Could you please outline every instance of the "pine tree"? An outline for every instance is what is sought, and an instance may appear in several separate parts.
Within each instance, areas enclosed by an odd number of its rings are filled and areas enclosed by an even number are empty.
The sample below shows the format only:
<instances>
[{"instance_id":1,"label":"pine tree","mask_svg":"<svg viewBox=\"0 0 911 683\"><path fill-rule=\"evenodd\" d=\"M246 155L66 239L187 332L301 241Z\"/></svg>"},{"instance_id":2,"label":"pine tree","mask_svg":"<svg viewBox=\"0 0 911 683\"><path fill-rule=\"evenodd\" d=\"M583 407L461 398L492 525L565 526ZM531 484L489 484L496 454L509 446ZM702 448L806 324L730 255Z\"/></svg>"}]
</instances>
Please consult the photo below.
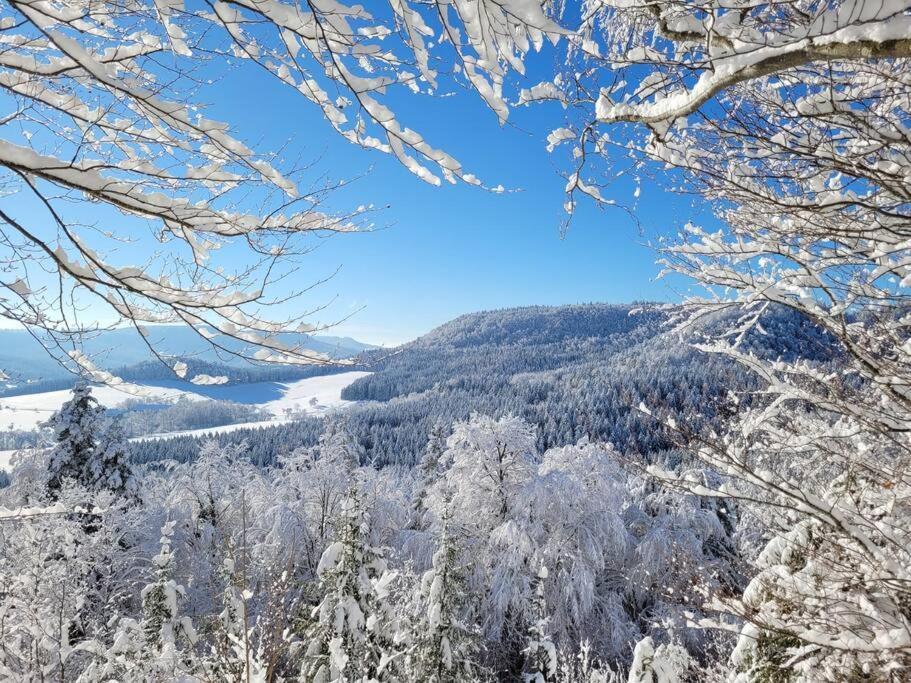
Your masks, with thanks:
<instances>
[{"instance_id":1,"label":"pine tree","mask_svg":"<svg viewBox=\"0 0 911 683\"><path fill-rule=\"evenodd\" d=\"M545 582L549 575L546 566L542 563L536 579L535 593L532 602L532 610L535 620L529 627L528 636L528 644L524 651L526 658L526 672L523 677L526 683L551 683L556 680L558 668L558 661L556 648L551 639L545 593Z\"/></svg>"},{"instance_id":2,"label":"pine tree","mask_svg":"<svg viewBox=\"0 0 911 683\"><path fill-rule=\"evenodd\" d=\"M317 568L323 599L313 613L315 623L308 634L309 643L301 669L302 680L323 683L334 681L356 681L381 678L390 658L391 635L385 632L392 609L388 603L388 586L394 575L389 573L381 549L369 545L369 516L363 508L359 491L352 486L344 502L336 539L324 552Z\"/></svg>"},{"instance_id":3,"label":"pine tree","mask_svg":"<svg viewBox=\"0 0 911 683\"><path fill-rule=\"evenodd\" d=\"M108 651L108 663L102 678L136 679L150 682L179 680L190 675L194 668L192 649L198 639L190 618L180 616L178 602L186 596L185 588L173 578L172 538L175 522L170 520L161 527L160 552L153 558L154 578L141 590L142 613L139 621L128 618L122 619L112 647Z\"/></svg>"},{"instance_id":4,"label":"pine tree","mask_svg":"<svg viewBox=\"0 0 911 683\"><path fill-rule=\"evenodd\" d=\"M459 548L448 528L442 534L439 548L433 556L432 568L423 575L416 598L417 615L410 627L411 640L406 658L406 679L431 683L444 683L476 679L474 664L478 649L477 634L465 617L470 614L469 597L464 570L459 563Z\"/></svg>"},{"instance_id":5,"label":"pine tree","mask_svg":"<svg viewBox=\"0 0 911 683\"><path fill-rule=\"evenodd\" d=\"M73 397L62 406L46 423L53 431L56 442L50 454L47 490L53 501L59 498L61 488L69 481L92 492L108 491L118 496L135 497L137 490L136 482L127 457L125 444L116 428L105 426L103 418L105 410L91 394L91 387L81 382L73 389Z\"/></svg>"}]
</instances>

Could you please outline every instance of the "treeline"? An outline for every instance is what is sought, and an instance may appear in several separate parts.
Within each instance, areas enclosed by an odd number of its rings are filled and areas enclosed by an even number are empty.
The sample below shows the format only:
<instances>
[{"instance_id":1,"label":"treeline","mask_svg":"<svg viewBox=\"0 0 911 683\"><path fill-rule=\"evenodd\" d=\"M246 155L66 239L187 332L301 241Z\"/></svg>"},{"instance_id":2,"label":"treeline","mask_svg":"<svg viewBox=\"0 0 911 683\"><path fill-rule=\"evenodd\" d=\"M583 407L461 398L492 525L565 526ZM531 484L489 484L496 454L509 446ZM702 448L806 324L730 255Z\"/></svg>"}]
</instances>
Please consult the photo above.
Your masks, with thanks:
<instances>
[{"instance_id":1,"label":"treeline","mask_svg":"<svg viewBox=\"0 0 911 683\"><path fill-rule=\"evenodd\" d=\"M182 397L174 403L162 406L158 405L149 406L139 401L130 401L115 410L109 410L111 419L115 420L126 437L137 437L151 434L219 427L225 425L266 420L271 419L271 414L265 412L257 406L217 400L194 400Z\"/></svg>"},{"instance_id":2,"label":"treeline","mask_svg":"<svg viewBox=\"0 0 911 683\"><path fill-rule=\"evenodd\" d=\"M115 409L106 410L105 419L115 425L123 437L132 438L155 434L212 428L233 424L270 420L272 416L255 405L250 405L212 399L194 400L182 397L172 404L149 404L139 400L130 400ZM18 450L47 446L50 435L46 428L40 427L36 429L0 431L0 450ZM173 450L178 454L177 459L189 459L179 455L176 438ZM163 454L158 457L143 456L146 460L165 458Z\"/></svg>"}]
</instances>

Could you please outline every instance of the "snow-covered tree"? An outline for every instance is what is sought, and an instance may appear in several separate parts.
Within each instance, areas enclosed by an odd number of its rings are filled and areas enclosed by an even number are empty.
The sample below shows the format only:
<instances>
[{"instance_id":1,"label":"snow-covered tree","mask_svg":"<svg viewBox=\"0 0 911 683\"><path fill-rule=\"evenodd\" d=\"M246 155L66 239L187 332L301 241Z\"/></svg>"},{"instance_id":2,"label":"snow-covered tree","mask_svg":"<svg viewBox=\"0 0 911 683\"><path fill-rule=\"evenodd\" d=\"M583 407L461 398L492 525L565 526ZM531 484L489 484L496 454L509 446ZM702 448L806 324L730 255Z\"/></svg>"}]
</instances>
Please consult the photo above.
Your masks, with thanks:
<instances>
[{"instance_id":1,"label":"snow-covered tree","mask_svg":"<svg viewBox=\"0 0 911 683\"><path fill-rule=\"evenodd\" d=\"M416 482L412 496L412 525L419 530L425 528L427 524L425 517L427 512L425 498L428 491L441 476L448 464L445 460L444 456L446 449L447 430L441 422L436 422L431 429L428 441L420 461L416 468Z\"/></svg>"},{"instance_id":2,"label":"snow-covered tree","mask_svg":"<svg viewBox=\"0 0 911 683\"><path fill-rule=\"evenodd\" d=\"M458 543L449 527L445 526L433 559L431 568L421 577L415 598L415 613L408 625L407 650L403 659L403 674L406 679L441 683L471 680L478 666L479 634L472 620L476 618L466 577L465 559L460 556Z\"/></svg>"},{"instance_id":3,"label":"snow-covered tree","mask_svg":"<svg viewBox=\"0 0 911 683\"><path fill-rule=\"evenodd\" d=\"M609 447L589 443L584 439L580 444L550 449L544 453L533 486L529 492L533 536L535 540L535 565L547 567L547 576L533 579L543 585L548 599L550 636L562 647L574 647L586 637L601 651L619 652L631 636L629 618L609 594L598 589L606 577L631 576L635 568L626 566L631 541L622 516L629 505L628 477L618 466L616 452ZM593 615L597 615L599 626L593 630L587 626Z\"/></svg>"},{"instance_id":4,"label":"snow-covered tree","mask_svg":"<svg viewBox=\"0 0 911 683\"><path fill-rule=\"evenodd\" d=\"M249 560L244 557L228 557L224 564L224 576L225 590L223 596L223 610L218 616L217 625L214 629L216 641L208 667L215 675L228 680L251 681L265 681L268 665L263 661L262 652L258 646L256 634L256 620L251 611L253 593L246 585L244 568L238 569L237 562L245 563Z\"/></svg>"},{"instance_id":5,"label":"snow-covered tree","mask_svg":"<svg viewBox=\"0 0 911 683\"><path fill-rule=\"evenodd\" d=\"M141 610L137 618L122 615L110 646L100 650L104 657L103 663L93 665L84 676L86 680L128 679L133 677L151 682L189 679L198 672L193 648L199 638L189 617L181 614L181 604L186 598L185 588L174 579L174 563L172 543L175 522L169 521L161 527L160 550L152 559L153 574L150 582L140 590Z\"/></svg>"},{"instance_id":6,"label":"snow-covered tree","mask_svg":"<svg viewBox=\"0 0 911 683\"><path fill-rule=\"evenodd\" d=\"M623 605L624 577L632 576L635 568L628 566L630 538L623 521L627 501L629 478L618 466L613 449L584 442L538 454L534 431L521 419L474 416L466 423L456 424L447 444L446 458L452 463L432 488L427 499L436 520L432 529L439 537L444 516L464 541L466 555L474 558L467 571L469 589L480 597L478 613L484 638L498 646L493 658L520 676L525 662L529 626L542 617L535 609L537 589L547 594L548 636L556 648L575 648L586 638L597 642L598 651L620 657L631 638L639 637L637 627ZM548 567L548 575L542 578L537 572L542 563Z\"/></svg>"},{"instance_id":7,"label":"snow-covered tree","mask_svg":"<svg viewBox=\"0 0 911 683\"><path fill-rule=\"evenodd\" d=\"M529 496L535 475L537 453L534 430L524 420L510 416L498 420L475 414L470 420L454 425L452 435L448 438L445 456L451 463L445 474L433 487L428 497L438 525L445 515L450 515L453 528L459 530L465 540L465 552L475 557L471 581L473 588L484 595L480 609L484 634L499 644L514 660L511 666L520 667L525 620L535 570L531 566L535 548L528 516L531 510Z\"/></svg>"},{"instance_id":8,"label":"snow-covered tree","mask_svg":"<svg viewBox=\"0 0 911 683\"><path fill-rule=\"evenodd\" d=\"M528 643L524 651L526 656L526 665L523 679L528 683L546 683L557 680L558 666L557 648L551 638L549 622L549 617L545 591L545 582L549 575L546 565L542 564L538 571L538 581L535 589L532 612L533 620L528 629Z\"/></svg>"},{"instance_id":9,"label":"snow-covered tree","mask_svg":"<svg viewBox=\"0 0 911 683\"><path fill-rule=\"evenodd\" d=\"M347 431L339 429L323 435L315 447L296 449L281 459L275 475L280 498L276 500L271 512L275 519L276 529L282 528L280 533L295 537L305 553L308 568L314 576L322 554L336 533L335 525L341 519L342 504L356 476L355 472L359 465L360 450L354 439Z\"/></svg>"},{"instance_id":10,"label":"snow-covered tree","mask_svg":"<svg viewBox=\"0 0 911 683\"><path fill-rule=\"evenodd\" d=\"M736 605L737 611L746 615L747 624L743 628L732 660L744 680L761 681L835 680L854 677L874 681L890 682L903 676L906 663L900 634L907 630L906 603L898 602L894 591L888 591L872 579L866 579L867 561L863 549L842 535L836 535L820 521L795 516L796 520L788 531L773 536L756 560L757 573ZM842 480L834 482L827 500L835 511L841 510L846 497L854 498L852 508L859 515L880 517L892 502L891 496L883 496L867 482Z\"/></svg>"},{"instance_id":11,"label":"snow-covered tree","mask_svg":"<svg viewBox=\"0 0 911 683\"><path fill-rule=\"evenodd\" d=\"M318 682L341 681L380 680L392 660L392 634L388 632L392 611L388 602L390 582L394 579L394 573L388 571L382 550L369 545L369 514L364 510L358 489L352 487L345 498L335 541L325 550L317 569L322 597L320 604L313 611L313 624L306 633L308 642L301 666L301 675L305 680Z\"/></svg>"},{"instance_id":12,"label":"snow-covered tree","mask_svg":"<svg viewBox=\"0 0 911 683\"><path fill-rule=\"evenodd\" d=\"M685 649L673 643L656 645L651 637L646 637L637 643L634 650L633 660L628 677L628 683L681 683L687 679L687 674L692 662L691 658Z\"/></svg>"},{"instance_id":13,"label":"snow-covered tree","mask_svg":"<svg viewBox=\"0 0 911 683\"><path fill-rule=\"evenodd\" d=\"M443 502L450 494L453 518L456 523L469 522L474 526L488 531L521 513L524 488L533 477L537 450L534 430L529 424L514 416L504 417L497 420L486 416L474 415L470 420L456 424L447 440L447 449L444 455L450 462L444 478L436 484L436 499Z\"/></svg>"},{"instance_id":14,"label":"snow-covered tree","mask_svg":"<svg viewBox=\"0 0 911 683\"><path fill-rule=\"evenodd\" d=\"M170 522L161 527L161 550L153 559L155 574L154 580L141 591L142 605L142 619L139 625L140 641L138 656L140 666L149 670L153 677L162 680L179 675L190 663L190 652L197 639L191 620L186 616L181 616L178 603L184 594L184 588L173 578L173 555L171 545L174 523Z\"/></svg>"},{"instance_id":15,"label":"snow-covered tree","mask_svg":"<svg viewBox=\"0 0 911 683\"><path fill-rule=\"evenodd\" d=\"M73 390L73 396L48 420L47 425L53 432L55 442L49 454L47 488L51 497L56 499L62 487L69 482L92 492L107 491L126 498L135 497L137 488L126 450L126 443L120 437L116 427L106 424L104 418L104 409L91 394L91 389L88 385L79 383Z\"/></svg>"},{"instance_id":16,"label":"snow-covered tree","mask_svg":"<svg viewBox=\"0 0 911 683\"><path fill-rule=\"evenodd\" d=\"M327 422L318 442L317 448L320 459L338 463L352 472L364 463L365 457L364 449L342 418L330 418Z\"/></svg>"},{"instance_id":17,"label":"snow-covered tree","mask_svg":"<svg viewBox=\"0 0 911 683\"><path fill-rule=\"evenodd\" d=\"M66 671L79 670L85 644L76 634L82 631L82 617L88 591L91 560L88 554L80 551L79 541L85 540L86 533L79 524L58 512L54 514L38 514L20 523L0 525L3 559L0 570L0 679L14 681L27 681L40 677L62 679Z\"/></svg>"}]
</instances>

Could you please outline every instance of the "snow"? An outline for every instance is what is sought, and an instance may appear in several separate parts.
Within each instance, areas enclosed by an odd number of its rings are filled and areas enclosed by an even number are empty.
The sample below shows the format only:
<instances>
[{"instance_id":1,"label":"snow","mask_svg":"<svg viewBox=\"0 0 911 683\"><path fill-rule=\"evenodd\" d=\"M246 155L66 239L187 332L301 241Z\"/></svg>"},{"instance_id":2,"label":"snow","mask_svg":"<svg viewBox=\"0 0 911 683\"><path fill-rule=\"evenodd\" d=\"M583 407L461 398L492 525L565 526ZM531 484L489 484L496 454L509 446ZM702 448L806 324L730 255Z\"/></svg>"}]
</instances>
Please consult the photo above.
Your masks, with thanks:
<instances>
[{"instance_id":1,"label":"snow","mask_svg":"<svg viewBox=\"0 0 911 683\"><path fill-rule=\"evenodd\" d=\"M217 392L195 393L193 385L187 384L186 389L148 385L130 385L128 391L105 386L92 387L92 395L107 408L122 406L128 400L137 399L137 389L143 399L151 403L171 402L182 397L191 400L211 400L215 398L260 406L273 415L275 419L148 435L135 440L151 440L177 436L197 436L227 433L241 429L262 428L283 424L300 415L319 415L348 407L354 403L341 398L342 390L355 381L372 373L361 371L352 371L330 375L312 377L288 383L266 383L242 384L219 387ZM68 389L0 399L0 429L31 430L48 419L73 394ZM16 451L0 451L0 470L9 470L11 458ZM263 395L280 397L270 400L261 400Z\"/></svg>"},{"instance_id":2,"label":"snow","mask_svg":"<svg viewBox=\"0 0 911 683\"><path fill-rule=\"evenodd\" d=\"M344 407L352 403L341 398L341 393L343 389L355 381L372 373L363 371L351 371L343 373L308 378L281 385L285 388L283 396L279 399L266 402L263 407L274 415L284 417L288 411L316 414L332 409Z\"/></svg>"},{"instance_id":3,"label":"snow","mask_svg":"<svg viewBox=\"0 0 911 683\"><path fill-rule=\"evenodd\" d=\"M71 398L72 393L69 389L48 392L0 398L0 428L6 429L27 430L33 429L46 420L65 402ZM126 390L105 386L93 387L92 394L105 408L119 407L129 400L143 399L149 402L170 402L178 399L182 396L192 400L208 400L203 396L179 389L167 387L129 385Z\"/></svg>"}]
</instances>

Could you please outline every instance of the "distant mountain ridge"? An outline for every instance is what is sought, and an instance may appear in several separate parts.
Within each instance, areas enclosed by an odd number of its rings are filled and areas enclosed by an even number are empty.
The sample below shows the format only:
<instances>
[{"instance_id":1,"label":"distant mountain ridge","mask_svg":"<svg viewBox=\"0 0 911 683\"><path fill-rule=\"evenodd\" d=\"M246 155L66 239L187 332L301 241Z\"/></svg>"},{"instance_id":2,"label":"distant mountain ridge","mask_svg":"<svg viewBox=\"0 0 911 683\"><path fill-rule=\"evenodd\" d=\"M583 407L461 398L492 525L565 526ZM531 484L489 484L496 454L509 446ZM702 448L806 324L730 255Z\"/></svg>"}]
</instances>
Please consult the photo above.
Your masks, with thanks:
<instances>
[{"instance_id":1,"label":"distant mountain ridge","mask_svg":"<svg viewBox=\"0 0 911 683\"><path fill-rule=\"evenodd\" d=\"M661 305L648 302L633 304L616 304L594 303L553 306L530 306L480 311L461 315L439 326L413 342L405 344L402 348L436 346L443 344L456 347L487 345L536 345L556 342L562 339L597 338L628 332L644 323L653 323L667 318Z\"/></svg>"},{"instance_id":2,"label":"distant mountain ridge","mask_svg":"<svg viewBox=\"0 0 911 683\"><path fill-rule=\"evenodd\" d=\"M0 369L16 383L32 380L59 380L70 376L42 347L26 330L0 330ZM121 328L100 333L85 340L84 351L101 367L108 370L140 365L155 358L134 328ZM200 362L223 366L252 367L229 354L217 350L193 330L183 326L161 325L147 328L156 350L165 355L196 360ZM377 347L348 337L343 337L291 333L278 336L285 342L300 344L307 349L327 355L334 359L350 358ZM233 350L243 348L240 342L226 342L226 346Z\"/></svg>"}]
</instances>

